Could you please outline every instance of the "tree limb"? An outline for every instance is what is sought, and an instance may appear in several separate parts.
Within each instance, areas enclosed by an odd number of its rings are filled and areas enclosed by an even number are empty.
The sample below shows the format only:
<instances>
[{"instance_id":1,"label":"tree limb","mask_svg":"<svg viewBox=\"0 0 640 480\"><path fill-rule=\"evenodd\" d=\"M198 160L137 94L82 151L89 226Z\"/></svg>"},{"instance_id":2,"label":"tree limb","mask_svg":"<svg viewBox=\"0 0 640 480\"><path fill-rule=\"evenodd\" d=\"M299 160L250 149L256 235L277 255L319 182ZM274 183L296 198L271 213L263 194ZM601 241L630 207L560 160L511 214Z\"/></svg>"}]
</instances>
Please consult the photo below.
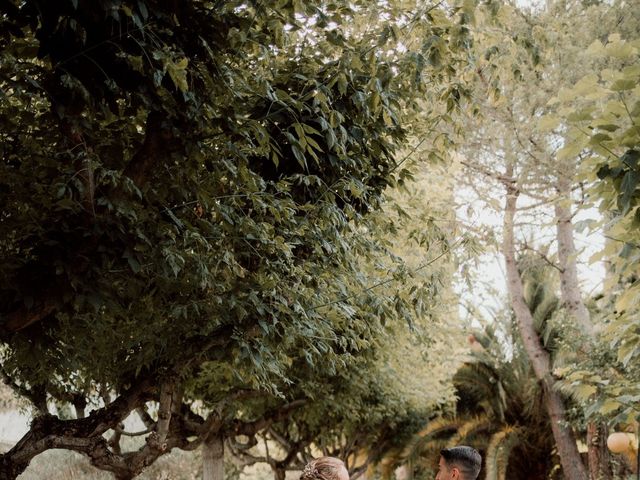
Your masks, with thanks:
<instances>
[{"instance_id":1,"label":"tree limb","mask_svg":"<svg viewBox=\"0 0 640 480\"><path fill-rule=\"evenodd\" d=\"M67 448L89 455L92 460L110 462L121 465L115 454L109 450L107 442L102 435L114 425L119 423L144 401L153 387L152 383L147 379L143 379L133 387L123 393L113 402L98 410L92 411L88 417L79 419L63 420L48 414L37 417L33 420L31 428L13 448L0 456L0 480L14 478L24 470L33 457L50 448Z\"/></svg>"},{"instance_id":2,"label":"tree limb","mask_svg":"<svg viewBox=\"0 0 640 480\"><path fill-rule=\"evenodd\" d=\"M0 327L2 331L0 335L4 336L8 333L16 332L42 320L55 311L57 305L50 299L46 299L29 310L25 305L6 315L4 323Z\"/></svg>"},{"instance_id":3,"label":"tree limb","mask_svg":"<svg viewBox=\"0 0 640 480\"><path fill-rule=\"evenodd\" d=\"M174 399L175 383L171 378L167 380L163 381L160 387L160 394L158 415L158 419L154 438L157 440L159 448L165 449L164 445L169 430L169 426L171 419Z\"/></svg>"},{"instance_id":4,"label":"tree limb","mask_svg":"<svg viewBox=\"0 0 640 480\"><path fill-rule=\"evenodd\" d=\"M257 420L252 422L245 422L238 420L232 423L229 429L230 434L251 436L256 434L258 432L265 429L273 423L285 419L291 412L307 403L307 400L303 399L299 399L291 402L277 409Z\"/></svg>"}]
</instances>

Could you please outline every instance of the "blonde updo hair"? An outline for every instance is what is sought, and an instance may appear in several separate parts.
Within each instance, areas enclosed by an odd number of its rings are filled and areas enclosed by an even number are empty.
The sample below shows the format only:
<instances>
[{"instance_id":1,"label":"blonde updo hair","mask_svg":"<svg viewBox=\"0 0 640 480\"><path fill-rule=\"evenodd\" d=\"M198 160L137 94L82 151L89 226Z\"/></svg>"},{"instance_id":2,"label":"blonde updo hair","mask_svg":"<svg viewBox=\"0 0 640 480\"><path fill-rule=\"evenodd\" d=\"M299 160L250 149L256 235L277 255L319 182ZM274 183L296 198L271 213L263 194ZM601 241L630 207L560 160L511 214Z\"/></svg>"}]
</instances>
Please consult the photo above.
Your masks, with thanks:
<instances>
[{"instance_id":1,"label":"blonde updo hair","mask_svg":"<svg viewBox=\"0 0 640 480\"><path fill-rule=\"evenodd\" d=\"M334 457L321 457L311 461L305 466L301 475L300 480L348 480L349 476L348 472L342 460Z\"/></svg>"}]
</instances>

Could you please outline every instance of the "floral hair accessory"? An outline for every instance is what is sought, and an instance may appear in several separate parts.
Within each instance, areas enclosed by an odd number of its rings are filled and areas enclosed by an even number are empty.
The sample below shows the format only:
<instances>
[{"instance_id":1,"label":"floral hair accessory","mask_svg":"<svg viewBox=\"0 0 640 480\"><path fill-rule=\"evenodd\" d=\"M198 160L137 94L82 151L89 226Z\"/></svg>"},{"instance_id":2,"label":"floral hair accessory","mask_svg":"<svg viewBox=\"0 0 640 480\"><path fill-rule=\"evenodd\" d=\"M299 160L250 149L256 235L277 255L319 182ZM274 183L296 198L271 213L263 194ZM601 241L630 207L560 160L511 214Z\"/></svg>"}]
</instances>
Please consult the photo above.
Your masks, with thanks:
<instances>
[{"instance_id":1,"label":"floral hair accessory","mask_svg":"<svg viewBox=\"0 0 640 480\"><path fill-rule=\"evenodd\" d=\"M302 474L302 478L308 479L315 478L318 476L318 472L313 463L308 463L304 468Z\"/></svg>"}]
</instances>

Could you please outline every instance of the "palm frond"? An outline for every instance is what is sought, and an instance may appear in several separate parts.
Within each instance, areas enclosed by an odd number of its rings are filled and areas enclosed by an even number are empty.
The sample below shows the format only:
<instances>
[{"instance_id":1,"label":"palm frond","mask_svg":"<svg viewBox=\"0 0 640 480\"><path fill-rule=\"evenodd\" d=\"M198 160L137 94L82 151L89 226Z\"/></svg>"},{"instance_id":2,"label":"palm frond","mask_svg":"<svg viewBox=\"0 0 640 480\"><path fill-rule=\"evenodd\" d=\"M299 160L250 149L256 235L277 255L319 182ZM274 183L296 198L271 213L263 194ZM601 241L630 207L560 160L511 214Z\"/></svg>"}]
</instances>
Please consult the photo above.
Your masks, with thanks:
<instances>
[{"instance_id":1,"label":"palm frond","mask_svg":"<svg viewBox=\"0 0 640 480\"><path fill-rule=\"evenodd\" d=\"M493 421L486 414L484 415L476 416L469 419L460 426L455 434L451 436L447 443L447 447L451 447L463 443L468 444L475 443L471 440L479 433L489 431L494 425Z\"/></svg>"},{"instance_id":2,"label":"palm frond","mask_svg":"<svg viewBox=\"0 0 640 480\"><path fill-rule=\"evenodd\" d=\"M420 454L428 443L434 441L437 437L456 432L463 423L462 419L440 417L431 421L409 441L401 453L399 457L404 460L414 458Z\"/></svg>"},{"instance_id":3,"label":"palm frond","mask_svg":"<svg viewBox=\"0 0 640 480\"><path fill-rule=\"evenodd\" d=\"M520 428L507 425L497 432L493 434L490 441L485 454L485 462L486 480L505 480L505 478L511 452L515 445L519 444L520 438L519 434Z\"/></svg>"},{"instance_id":4,"label":"palm frond","mask_svg":"<svg viewBox=\"0 0 640 480\"><path fill-rule=\"evenodd\" d=\"M494 366L483 362L465 363L456 373L453 380L459 399L458 406L463 409L467 408L470 413L477 413L477 407L482 407L485 413L492 415L501 420L504 419L505 397L501 389L505 388L501 385L500 374Z\"/></svg>"},{"instance_id":5,"label":"palm frond","mask_svg":"<svg viewBox=\"0 0 640 480\"><path fill-rule=\"evenodd\" d=\"M558 308L559 306L559 300L557 296L549 292L542 298L541 298L539 303L533 306L531 310L534 321L534 326L536 330L541 337L549 337L549 321Z\"/></svg>"}]
</instances>

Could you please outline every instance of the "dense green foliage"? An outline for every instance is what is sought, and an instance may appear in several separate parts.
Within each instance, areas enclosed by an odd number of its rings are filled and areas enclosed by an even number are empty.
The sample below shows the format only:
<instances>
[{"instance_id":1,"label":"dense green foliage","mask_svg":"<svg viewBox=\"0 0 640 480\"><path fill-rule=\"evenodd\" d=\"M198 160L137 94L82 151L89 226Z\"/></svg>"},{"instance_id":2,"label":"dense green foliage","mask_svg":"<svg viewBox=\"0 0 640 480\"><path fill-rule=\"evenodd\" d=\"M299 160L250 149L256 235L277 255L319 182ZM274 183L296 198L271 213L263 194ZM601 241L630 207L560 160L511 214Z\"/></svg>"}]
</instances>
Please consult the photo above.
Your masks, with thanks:
<instances>
[{"instance_id":1,"label":"dense green foliage","mask_svg":"<svg viewBox=\"0 0 640 480\"><path fill-rule=\"evenodd\" d=\"M567 375L567 382L574 385L579 392L579 397L588 405L587 414L612 419L616 422L629 423L637 420L640 414L638 408L640 379L636 366L640 356L640 326L637 313L639 297L637 252L638 244L638 193L640 149L640 86L638 82L640 44L638 38L639 18L635 15L621 15L617 30L605 39L594 40L585 54L594 67L593 72L586 75L572 88L561 91L553 102L558 104L569 133L571 149L585 153L579 177L591 187L589 191L590 205L599 207L603 220L590 222L593 229L603 228L607 242L604 249L593 257L593 261L605 260L609 267L603 295L598 301L601 309L602 341L599 354ZM601 375L603 368L609 373Z\"/></svg>"},{"instance_id":2,"label":"dense green foliage","mask_svg":"<svg viewBox=\"0 0 640 480\"><path fill-rule=\"evenodd\" d=\"M69 5L25 5L6 21L14 29L28 30L31 22L41 22L34 36L5 39L3 122L3 239L3 310L7 315L56 316L55 327L39 320L32 328L42 339L27 347L24 333L15 333L10 340L16 367L33 383L69 378L81 365L89 379L116 384L152 363L180 363L203 351L211 334L225 325L237 325L238 356L265 369L278 369L240 332L259 325L257 336L293 342L307 337L286 335L278 326L280 317L296 318L322 330L318 305L334 297L341 275L322 276L334 263L349 271L341 261L354 247L346 242L350 221L375 204L393 166L393 143L404 138L395 118L397 106L387 63L377 61L374 50L360 72L338 57L328 40L317 47L329 49L324 55L289 59L277 55L277 34L289 20L296 26L295 9L277 10L275 5L242 10L232 3L219 8L197 3L173 12L159 6ZM58 371L32 368L31 378L19 356L27 351ZM370 113L362 89L379 89L384 101ZM38 49L39 60L24 61L29 49Z\"/></svg>"},{"instance_id":3,"label":"dense green foliage","mask_svg":"<svg viewBox=\"0 0 640 480\"><path fill-rule=\"evenodd\" d=\"M88 431L104 442L93 422L102 417L113 428L131 409L184 392L184 400L210 419L221 417L225 436L240 432L237 420L255 426L292 400L320 398L333 383L341 396L355 398L346 411L372 406L370 421L383 423L408 411L401 397L388 400L375 383L359 385L388 327L399 318L411 323L428 309L438 291L416 281L410 293L399 291L407 272L399 257L390 256L376 219L366 219L384 203L384 191L410 175L395 154L407 138L408 121L434 122L459 99L452 51L465 47L467 5L455 21L436 7L402 2L371 6L369 2L241 1L219 2L123 1L3 2L0 17L0 332L3 376L45 414L48 401L72 401L81 412L86 401L98 408L115 395L119 414L67 423L62 428L81 437ZM203 417L196 432L188 421L195 412L174 407L169 446L186 446L186 436L207 436ZM416 97L431 90L446 107L418 115ZM413 50L399 47L404 34L414 29L426 38ZM86 443L79 450L97 456L99 449ZM36 431L54 434L55 422ZM162 431L160 415L154 431Z\"/></svg>"}]
</instances>

